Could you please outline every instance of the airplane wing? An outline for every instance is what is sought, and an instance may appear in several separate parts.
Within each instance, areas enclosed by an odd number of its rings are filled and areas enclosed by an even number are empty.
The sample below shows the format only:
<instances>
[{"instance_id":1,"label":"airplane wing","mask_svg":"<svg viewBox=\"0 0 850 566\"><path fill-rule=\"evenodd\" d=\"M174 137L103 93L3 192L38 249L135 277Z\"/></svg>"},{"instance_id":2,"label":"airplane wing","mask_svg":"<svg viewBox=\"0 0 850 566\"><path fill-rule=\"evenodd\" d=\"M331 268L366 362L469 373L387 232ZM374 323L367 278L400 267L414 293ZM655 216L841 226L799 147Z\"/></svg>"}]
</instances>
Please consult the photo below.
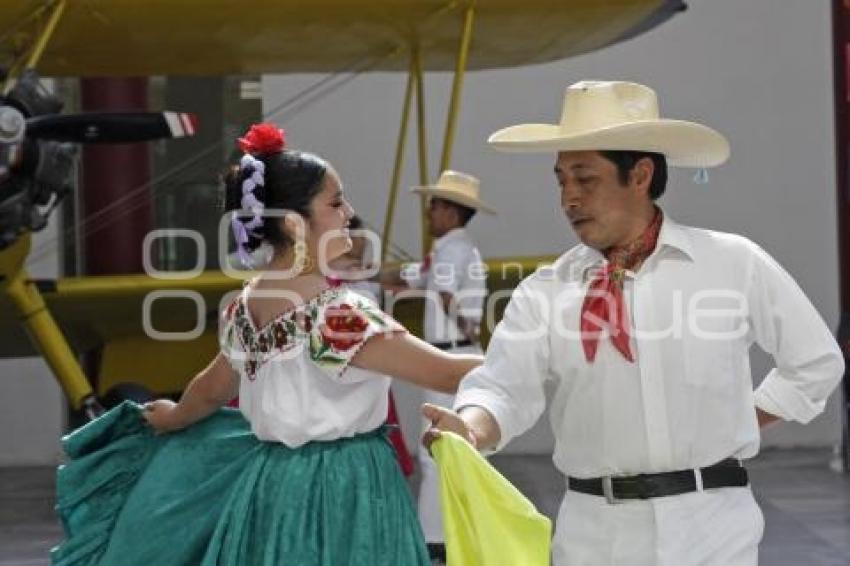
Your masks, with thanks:
<instances>
[{"instance_id":1,"label":"airplane wing","mask_svg":"<svg viewBox=\"0 0 850 566\"><path fill-rule=\"evenodd\" d=\"M35 281L49 310L59 325L73 349L79 352L89 351L115 338L131 336L144 336L143 315L145 297L154 292L196 293L202 308L203 323L207 331L216 329L221 299L228 293L241 288L241 282L216 271L204 273L194 279L180 280L162 280L143 275L92 276ZM196 303L187 298L171 298L165 297L152 302L149 309L151 326L159 332L184 332L192 330L199 321ZM16 314L16 309L5 295L0 296L0 337L0 358L38 355Z\"/></svg>"},{"instance_id":2,"label":"airplane wing","mask_svg":"<svg viewBox=\"0 0 850 566\"><path fill-rule=\"evenodd\" d=\"M223 298L241 289L241 282L218 271L206 271L196 278L181 280L164 280L142 275L89 276L36 281L45 303L74 350L78 352L90 351L111 341L146 336L143 320L145 298L152 293L178 293L178 298L161 298L151 302L149 310L151 327L160 332L188 332L203 320L205 333L216 331ZM38 355L7 296L0 293L0 358L31 356ZM538 258L530 257L487 259L489 291L513 289L522 277L533 272L536 266L551 262L554 258L546 256ZM402 318L405 326L415 331L420 325L421 304L414 307L401 303L396 314ZM507 296L496 305L498 318L507 303ZM197 301L182 297L195 292ZM196 303L200 303L202 314L200 318Z\"/></svg>"},{"instance_id":3,"label":"airplane wing","mask_svg":"<svg viewBox=\"0 0 850 566\"><path fill-rule=\"evenodd\" d=\"M420 44L425 70L454 70L466 2L443 0L214 0L66 0L65 10L36 69L44 76L129 76L174 75L206 76L300 72L331 72L366 64L371 71L407 70L409 62L403 54L413 42ZM685 8L683 0L475 0L474 36L467 66L469 70L509 67L551 61L597 49L646 31ZM17 0L0 3L0 57L11 60L31 37L27 36L38 11L55 0Z\"/></svg>"}]
</instances>

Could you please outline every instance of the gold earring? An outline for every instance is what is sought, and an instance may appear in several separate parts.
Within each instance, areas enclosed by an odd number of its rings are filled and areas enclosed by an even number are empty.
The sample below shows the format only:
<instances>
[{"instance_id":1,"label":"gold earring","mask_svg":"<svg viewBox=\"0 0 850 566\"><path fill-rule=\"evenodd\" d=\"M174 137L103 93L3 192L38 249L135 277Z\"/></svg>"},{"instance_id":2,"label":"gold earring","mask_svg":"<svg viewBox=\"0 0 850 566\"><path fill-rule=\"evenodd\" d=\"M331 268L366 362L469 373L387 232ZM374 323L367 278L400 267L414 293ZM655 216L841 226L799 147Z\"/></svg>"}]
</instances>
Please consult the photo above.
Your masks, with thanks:
<instances>
[{"instance_id":1,"label":"gold earring","mask_svg":"<svg viewBox=\"0 0 850 566\"><path fill-rule=\"evenodd\" d=\"M315 264L309 253L306 243L302 240L295 243L294 247L295 257L295 266L298 270L300 274L304 274L312 272L315 266Z\"/></svg>"}]
</instances>

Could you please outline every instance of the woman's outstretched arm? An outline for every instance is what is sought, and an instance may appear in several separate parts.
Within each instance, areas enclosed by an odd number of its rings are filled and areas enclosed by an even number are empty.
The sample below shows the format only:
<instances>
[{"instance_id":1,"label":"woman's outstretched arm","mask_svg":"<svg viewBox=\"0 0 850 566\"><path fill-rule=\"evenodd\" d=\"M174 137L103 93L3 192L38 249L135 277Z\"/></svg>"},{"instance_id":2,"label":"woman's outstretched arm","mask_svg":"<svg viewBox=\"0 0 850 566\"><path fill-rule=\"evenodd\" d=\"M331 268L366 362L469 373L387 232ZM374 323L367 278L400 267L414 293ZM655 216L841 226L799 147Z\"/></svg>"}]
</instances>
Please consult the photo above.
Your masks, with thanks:
<instances>
[{"instance_id":1,"label":"woman's outstretched arm","mask_svg":"<svg viewBox=\"0 0 850 566\"><path fill-rule=\"evenodd\" d=\"M454 354L443 351L407 333L389 333L374 336L362 347L352 360L354 366L391 376L427 389L448 393L455 393L462 378L470 371L483 363L483 356L471 354Z\"/></svg>"},{"instance_id":2,"label":"woman's outstretched arm","mask_svg":"<svg viewBox=\"0 0 850 566\"><path fill-rule=\"evenodd\" d=\"M223 354L219 353L213 361L193 378L184 391L178 404L164 398L145 404L144 418L159 432L167 432L182 429L208 416L232 399L238 394L239 381L237 375Z\"/></svg>"}]
</instances>

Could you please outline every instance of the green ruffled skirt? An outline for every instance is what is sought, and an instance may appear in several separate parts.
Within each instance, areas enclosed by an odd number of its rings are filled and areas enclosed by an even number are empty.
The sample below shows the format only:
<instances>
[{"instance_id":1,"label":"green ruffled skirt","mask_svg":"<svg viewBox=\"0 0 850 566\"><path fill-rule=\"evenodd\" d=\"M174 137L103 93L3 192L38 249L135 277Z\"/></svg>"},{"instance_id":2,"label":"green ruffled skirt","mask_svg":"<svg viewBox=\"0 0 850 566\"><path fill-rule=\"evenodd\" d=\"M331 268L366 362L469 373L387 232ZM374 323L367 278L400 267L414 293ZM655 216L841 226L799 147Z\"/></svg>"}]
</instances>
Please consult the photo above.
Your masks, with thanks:
<instances>
[{"instance_id":1,"label":"green ruffled skirt","mask_svg":"<svg viewBox=\"0 0 850 566\"><path fill-rule=\"evenodd\" d=\"M125 403L63 439L70 462L57 470L57 507L67 538L50 553L54 565L187 565L400 566L428 564L427 551L406 484L383 430L328 442L312 442L294 450L282 444L260 441L251 433L249 425L237 410L225 409L177 434L155 435L143 422L140 406Z\"/></svg>"}]
</instances>

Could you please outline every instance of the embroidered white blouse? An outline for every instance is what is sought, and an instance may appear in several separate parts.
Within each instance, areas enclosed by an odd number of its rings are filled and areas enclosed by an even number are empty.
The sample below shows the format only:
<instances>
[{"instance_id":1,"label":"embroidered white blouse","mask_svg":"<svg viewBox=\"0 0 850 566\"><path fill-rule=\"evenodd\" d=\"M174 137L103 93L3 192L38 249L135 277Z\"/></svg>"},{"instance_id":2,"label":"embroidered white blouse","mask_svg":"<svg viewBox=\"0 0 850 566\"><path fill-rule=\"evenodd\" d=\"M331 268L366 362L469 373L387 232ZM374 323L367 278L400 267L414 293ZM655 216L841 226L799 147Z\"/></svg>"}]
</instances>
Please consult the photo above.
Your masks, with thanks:
<instances>
[{"instance_id":1,"label":"embroidered white blouse","mask_svg":"<svg viewBox=\"0 0 850 566\"><path fill-rule=\"evenodd\" d=\"M223 353L240 376L239 406L258 438L297 447L314 440L323 441L347 437L373 430L386 422L390 377L351 366L350 362L358 350L374 335L386 332L403 332L404 328L361 295L343 286L325 290L312 300L282 313L258 329L245 305L246 293L240 294L224 312L221 336Z\"/></svg>"},{"instance_id":2,"label":"embroidered white blouse","mask_svg":"<svg viewBox=\"0 0 850 566\"><path fill-rule=\"evenodd\" d=\"M665 217L656 249L636 273L627 272L623 290L631 324L632 351L637 353L636 363L629 363L612 345L607 335L602 337L595 363L586 362L578 329L582 303L594 268L604 265L604 256L585 245L575 246L550 266L539 270L517 288L489 345L484 365L464 377L454 407L479 405L491 412L501 428L500 447L535 424L545 407L544 381L555 388L549 417L555 438L554 462L563 473L578 477L647 473L707 466L728 457L749 458L757 453L760 439L755 407L789 420L806 423L822 411L828 396L843 376L843 356L825 323L790 275L759 246L740 236L682 226ZM774 357L776 365L754 393L748 352L754 342Z\"/></svg>"}]
</instances>

